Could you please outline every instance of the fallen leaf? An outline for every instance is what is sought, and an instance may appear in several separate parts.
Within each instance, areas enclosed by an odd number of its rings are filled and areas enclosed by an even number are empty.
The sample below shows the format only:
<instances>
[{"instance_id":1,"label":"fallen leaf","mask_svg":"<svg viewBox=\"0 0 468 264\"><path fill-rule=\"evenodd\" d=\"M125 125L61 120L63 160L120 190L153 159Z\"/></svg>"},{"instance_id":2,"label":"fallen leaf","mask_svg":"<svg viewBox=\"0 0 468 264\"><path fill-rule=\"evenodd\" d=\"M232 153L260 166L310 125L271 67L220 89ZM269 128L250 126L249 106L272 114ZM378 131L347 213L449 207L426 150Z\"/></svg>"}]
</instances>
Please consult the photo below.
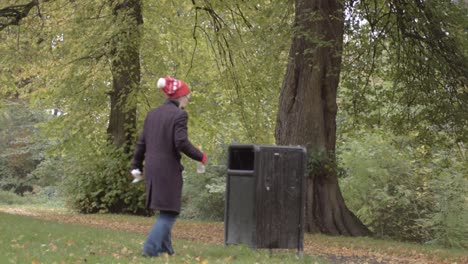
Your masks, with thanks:
<instances>
[{"instance_id":1,"label":"fallen leaf","mask_svg":"<svg viewBox=\"0 0 468 264\"><path fill-rule=\"evenodd\" d=\"M196 261L202 264L208 264L208 261L202 257L200 256L198 256L194 259L198 260Z\"/></svg>"},{"instance_id":2,"label":"fallen leaf","mask_svg":"<svg viewBox=\"0 0 468 264\"><path fill-rule=\"evenodd\" d=\"M16 242L12 244L11 247L17 249L23 249L24 247L25 246L20 244Z\"/></svg>"},{"instance_id":3,"label":"fallen leaf","mask_svg":"<svg viewBox=\"0 0 468 264\"><path fill-rule=\"evenodd\" d=\"M57 250L57 246L55 244L51 243L49 247L51 249L49 250L56 251Z\"/></svg>"},{"instance_id":4,"label":"fallen leaf","mask_svg":"<svg viewBox=\"0 0 468 264\"><path fill-rule=\"evenodd\" d=\"M128 250L125 246L121 251L122 254L126 254L128 251Z\"/></svg>"}]
</instances>

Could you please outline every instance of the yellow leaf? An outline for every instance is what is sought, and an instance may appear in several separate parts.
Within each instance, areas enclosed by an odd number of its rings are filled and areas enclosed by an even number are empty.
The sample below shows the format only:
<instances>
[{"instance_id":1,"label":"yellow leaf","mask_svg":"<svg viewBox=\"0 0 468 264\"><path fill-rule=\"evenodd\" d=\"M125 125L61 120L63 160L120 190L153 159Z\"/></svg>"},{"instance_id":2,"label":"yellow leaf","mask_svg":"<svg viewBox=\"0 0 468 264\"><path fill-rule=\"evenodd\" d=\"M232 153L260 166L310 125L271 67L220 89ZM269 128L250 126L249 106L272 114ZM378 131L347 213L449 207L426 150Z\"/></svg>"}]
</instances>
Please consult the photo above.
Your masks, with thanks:
<instances>
[{"instance_id":1,"label":"yellow leaf","mask_svg":"<svg viewBox=\"0 0 468 264\"><path fill-rule=\"evenodd\" d=\"M202 264L208 264L208 261L200 256L198 256L194 259L196 259L196 261Z\"/></svg>"},{"instance_id":2,"label":"yellow leaf","mask_svg":"<svg viewBox=\"0 0 468 264\"><path fill-rule=\"evenodd\" d=\"M38 260L34 258L32 261L32 264L39 264Z\"/></svg>"}]
</instances>

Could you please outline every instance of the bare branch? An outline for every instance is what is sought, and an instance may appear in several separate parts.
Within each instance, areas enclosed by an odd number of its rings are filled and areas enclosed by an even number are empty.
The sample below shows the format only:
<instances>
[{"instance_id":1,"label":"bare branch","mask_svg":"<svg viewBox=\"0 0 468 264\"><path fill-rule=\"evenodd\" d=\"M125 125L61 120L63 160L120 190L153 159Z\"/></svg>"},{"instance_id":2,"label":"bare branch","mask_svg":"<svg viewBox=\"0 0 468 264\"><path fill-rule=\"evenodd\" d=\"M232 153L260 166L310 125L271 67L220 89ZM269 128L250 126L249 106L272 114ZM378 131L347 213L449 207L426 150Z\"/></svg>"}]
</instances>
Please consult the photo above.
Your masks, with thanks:
<instances>
[{"instance_id":1,"label":"bare branch","mask_svg":"<svg viewBox=\"0 0 468 264\"><path fill-rule=\"evenodd\" d=\"M0 31L9 26L14 25L19 25L20 21L24 18L28 16L29 13L33 7L38 7L39 5L39 0L33 0L27 4L23 5L16 5L7 7L0 9Z\"/></svg>"}]
</instances>

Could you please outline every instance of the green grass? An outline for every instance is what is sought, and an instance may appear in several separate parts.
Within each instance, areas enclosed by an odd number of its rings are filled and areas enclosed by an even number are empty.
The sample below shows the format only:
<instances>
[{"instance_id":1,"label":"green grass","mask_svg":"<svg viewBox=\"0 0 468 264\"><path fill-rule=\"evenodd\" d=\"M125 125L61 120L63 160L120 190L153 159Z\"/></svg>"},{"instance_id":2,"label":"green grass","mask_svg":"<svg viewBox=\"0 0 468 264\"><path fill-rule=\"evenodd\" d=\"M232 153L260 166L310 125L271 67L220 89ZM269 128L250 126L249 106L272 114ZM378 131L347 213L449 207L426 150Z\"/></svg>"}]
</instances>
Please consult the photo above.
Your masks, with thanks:
<instances>
[{"instance_id":1,"label":"green grass","mask_svg":"<svg viewBox=\"0 0 468 264\"><path fill-rule=\"evenodd\" d=\"M264 250L254 251L242 246L232 246L226 247L179 240L174 240L174 246L177 252L175 257L154 259L150 260L140 257L140 250L147 231L144 226L150 227L154 221L154 217L144 217L128 215L102 214L82 215L65 208L60 201L49 201L43 204L43 199L36 198L29 202L31 197L16 197L0 193L0 209L13 209L22 212L40 216L57 216L64 220L74 218L83 220L87 223L108 222L110 225L97 228L46 221L27 217L0 214L0 263L31 263L35 260L40 263L86 263L111 263L202 263L206 260L210 263L328 263L324 260L308 257L298 259L294 251L286 251L275 252L270 256L269 252ZM421 263L467 263L468 257L466 251L459 249L449 249L438 246L362 237L355 237L329 236L317 234L305 234L305 240L315 252L327 254L344 255L354 255L363 257L358 263L365 260L366 255L375 260L380 256L384 258L399 257ZM135 226L142 226L144 228L127 232L114 231L118 227L117 223L126 223ZM206 222L180 219L177 223L202 224ZM207 222L207 224L223 224L219 223Z\"/></svg>"},{"instance_id":2,"label":"green grass","mask_svg":"<svg viewBox=\"0 0 468 264\"><path fill-rule=\"evenodd\" d=\"M55 222L41 220L23 216L0 213L0 263L130 263L327 263L326 261L306 256L298 258L294 252L276 252L272 254L264 250L252 250L243 246L231 246L227 247L177 240L173 242L177 255L171 257L167 256L149 259L140 256L141 245L144 240L144 235Z\"/></svg>"},{"instance_id":3,"label":"green grass","mask_svg":"<svg viewBox=\"0 0 468 264\"><path fill-rule=\"evenodd\" d=\"M36 206L42 208L46 207L49 208L64 208L64 202L60 198L56 197L51 198L44 194L37 194L25 193L24 196L19 196L13 192L9 191L0 190L0 205L6 205L25 206Z\"/></svg>"},{"instance_id":4,"label":"green grass","mask_svg":"<svg viewBox=\"0 0 468 264\"><path fill-rule=\"evenodd\" d=\"M26 200L22 197L15 194L16 193L0 190L0 204L10 205L15 204L22 204L26 203Z\"/></svg>"}]
</instances>

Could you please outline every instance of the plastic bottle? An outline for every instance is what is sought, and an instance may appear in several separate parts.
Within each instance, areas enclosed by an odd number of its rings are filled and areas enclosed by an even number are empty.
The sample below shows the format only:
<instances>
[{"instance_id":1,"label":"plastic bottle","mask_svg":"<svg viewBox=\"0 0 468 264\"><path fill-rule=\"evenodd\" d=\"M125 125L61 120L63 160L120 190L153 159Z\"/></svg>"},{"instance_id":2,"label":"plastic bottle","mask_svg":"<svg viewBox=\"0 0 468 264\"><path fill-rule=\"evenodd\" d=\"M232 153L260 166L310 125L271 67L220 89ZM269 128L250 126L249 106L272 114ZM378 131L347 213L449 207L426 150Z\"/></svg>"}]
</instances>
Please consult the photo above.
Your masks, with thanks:
<instances>
[{"instance_id":1,"label":"plastic bottle","mask_svg":"<svg viewBox=\"0 0 468 264\"><path fill-rule=\"evenodd\" d=\"M197 165L196 169L197 173L202 174L203 172L204 174L206 169L204 164L200 162ZM198 150L199 148L201 152L202 150L201 146L198 146Z\"/></svg>"},{"instance_id":2,"label":"plastic bottle","mask_svg":"<svg viewBox=\"0 0 468 264\"><path fill-rule=\"evenodd\" d=\"M200 173L205 173L205 171L206 169L204 164L200 162L197 164L196 172L197 170L197 173L202 174Z\"/></svg>"}]
</instances>

